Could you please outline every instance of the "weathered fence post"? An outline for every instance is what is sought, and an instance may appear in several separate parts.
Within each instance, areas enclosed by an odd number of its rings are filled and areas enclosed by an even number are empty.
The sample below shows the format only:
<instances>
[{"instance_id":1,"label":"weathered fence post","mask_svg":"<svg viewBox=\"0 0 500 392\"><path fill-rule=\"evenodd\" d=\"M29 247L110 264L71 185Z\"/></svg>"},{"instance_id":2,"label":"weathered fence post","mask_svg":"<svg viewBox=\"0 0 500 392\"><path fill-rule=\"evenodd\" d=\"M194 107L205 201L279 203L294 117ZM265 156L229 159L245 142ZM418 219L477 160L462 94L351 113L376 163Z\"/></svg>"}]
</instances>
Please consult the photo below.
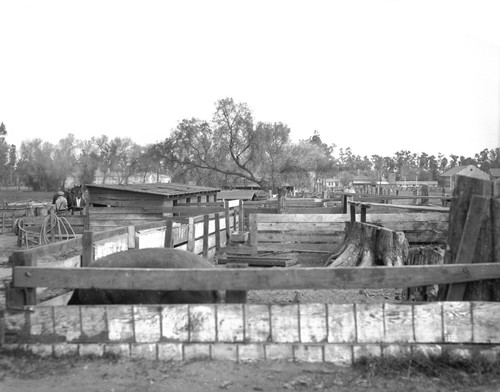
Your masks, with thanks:
<instances>
[{"instance_id":1,"label":"weathered fence post","mask_svg":"<svg viewBox=\"0 0 500 392\"><path fill-rule=\"evenodd\" d=\"M343 214L347 214L347 204L348 196L349 195L346 194L342 195L342 212Z\"/></svg>"},{"instance_id":2,"label":"weathered fence post","mask_svg":"<svg viewBox=\"0 0 500 392\"><path fill-rule=\"evenodd\" d=\"M367 209L371 207L368 205L361 204L361 215L360 220L362 223L366 223L366 219Z\"/></svg>"},{"instance_id":3,"label":"weathered fence post","mask_svg":"<svg viewBox=\"0 0 500 392\"><path fill-rule=\"evenodd\" d=\"M94 233L91 231L84 231L82 237L82 267L85 267L89 265L94 259L93 235Z\"/></svg>"},{"instance_id":4,"label":"weathered fence post","mask_svg":"<svg viewBox=\"0 0 500 392\"><path fill-rule=\"evenodd\" d=\"M238 231L240 231L240 232L244 230L244 218L243 201L241 200L239 200L239 224Z\"/></svg>"},{"instance_id":5,"label":"weathered fence post","mask_svg":"<svg viewBox=\"0 0 500 392\"><path fill-rule=\"evenodd\" d=\"M220 215L219 213L215 213L215 234L216 248L217 252L219 250L221 246L220 227Z\"/></svg>"},{"instance_id":6,"label":"weathered fence post","mask_svg":"<svg viewBox=\"0 0 500 392\"><path fill-rule=\"evenodd\" d=\"M249 217L250 240L250 244L252 248L252 255L257 255L258 253L258 244L257 231L258 227L257 218L258 214L250 214Z\"/></svg>"},{"instance_id":7,"label":"weathered fence post","mask_svg":"<svg viewBox=\"0 0 500 392\"><path fill-rule=\"evenodd\" d=\"M207 259L208 259L209 241L209 216L210 215L207 214L203 215L203 257Z\"/></svg>"},{"instance_id":8,"label":"weathered fence post","mask_svg":"<svg viewBox=\"0 0 500 392\"><path fill-rule=\"evenodd\" d=\"M450 210L448 240L448 247L445 256L445 264L450 264L468 260L472 263L500 262L499 245L500 211L497 207L500 194L492 181L471 177L458 175L453 193L453 197ZM460 300L473 301L500 301L500 280L487 280L467 283L463 289L456 285L451 286L440 295L441 300L447 298L457 300L460 296ZM458 291L453 288L459 287Z\"/></svg>"},{"instance_id":9,"label":"weathered fence post","mask_svg":"<svg viewBox=\"0 0 500 392\"><path fill-rule=\"evenodd\" d=\"M135 226L131 225L129 225L128 228L128 245L127 245L129 249L132 248L137 248L139 247L138 240L137 238L137 245L136 243L135 230Z\"/></svg>"},{"instance_id":10,"label":"weathered fence post","mask_svg":"<svg viewBox=\"0 0 500 392\"><path fill-rule=\"evenodd\" d=\"M356 206L353 201L352 203L351 201L350 206L350 220L351 224L356 221Z\"/></svg>"},{"instance_id":11,"label":"weathered fence post","mask_svg":"<svg viewBox=\"0 0 500 392\"><path fill-rule=\"evenodd\" d=\"M284 188L280 187L279 189L278 187L278 201L277 212L278 214L282 214L286 212L286 188Z\"/></svg>"},{"instance_id":12,"label":"weathered fence post","mask_svg":"<svg viewBox=\"0 0 500 392\"><path fill-rule=\"evenodd\" d=\"M172 248L173 244L173 220L171 217L167 217L166 221L165 236L164 247L167 248Z\"/></svg>"},{"instance_id":13,"label":"weathered fence post","mask_svg":"<svg viewBox=\"0 0 500 392\"><path fill-rule=\"evenodd\" d=\"M15 287L16 282L12 281L6 288L6 301L7 307L14 308L20 308L24 306L33 306L37 304L36 288L21 288ZM15 267L24 266L35 267L37 263L33 253L20 251L14 251L11 255L9 259L12 265L13 271ZM11 273L14 277L14 272Z\"/></svg>"},{"instance_id":14,"label":"weathered fence post","mask_svg":"<svg viewBox=\"0 0 500 392\"><path fill-rule=\"evenodd\" d=\"M224 201L225 209L225 219L226 237L228 241L230 238L230 216L229 201L225 200L227 201Z\"/></svg>"},{"instance_id":15,"label":"weathered fence post","mask_svg":"<svg viewBox=\"0 0 500 392\"><path fill-rule=\"evenodd\" d=\"M191 252L194 252L195 246L195 226L194 217L189 217L188 222L189 220L188 227L188 235L187 233L188 239L187 246L187 250Z\"/></svg>"}]
</instances>

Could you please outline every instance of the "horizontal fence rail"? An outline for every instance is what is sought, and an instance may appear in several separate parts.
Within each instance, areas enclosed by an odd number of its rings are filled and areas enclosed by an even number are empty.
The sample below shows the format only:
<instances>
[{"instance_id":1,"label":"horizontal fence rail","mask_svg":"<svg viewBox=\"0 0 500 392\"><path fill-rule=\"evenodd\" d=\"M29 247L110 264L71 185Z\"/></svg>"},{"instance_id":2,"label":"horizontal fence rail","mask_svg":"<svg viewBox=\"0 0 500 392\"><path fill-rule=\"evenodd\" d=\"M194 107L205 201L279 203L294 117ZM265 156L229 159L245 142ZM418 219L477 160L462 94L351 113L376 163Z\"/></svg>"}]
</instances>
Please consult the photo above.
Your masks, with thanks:
<instances>
[{"instance_id":1,"label":"horizontal fence rail","mask_svg":"<svg viewBox=\"0 0 500 392\"><path fill-rule=\"evenodd\" d=\"M281 289L350 289L373 288L397 288L421 286L435 284L446 284L479 280L500 278L500 263L426 265L422 266L345 268L292 268L284 270L278 270L262 268L242 269L149 269L127 268L59 268L17 267L13 268L13 286L20 288L48 287L53 288L98 288L102 289L161 290L258 290Z\"/></svg>"}]
</instances>

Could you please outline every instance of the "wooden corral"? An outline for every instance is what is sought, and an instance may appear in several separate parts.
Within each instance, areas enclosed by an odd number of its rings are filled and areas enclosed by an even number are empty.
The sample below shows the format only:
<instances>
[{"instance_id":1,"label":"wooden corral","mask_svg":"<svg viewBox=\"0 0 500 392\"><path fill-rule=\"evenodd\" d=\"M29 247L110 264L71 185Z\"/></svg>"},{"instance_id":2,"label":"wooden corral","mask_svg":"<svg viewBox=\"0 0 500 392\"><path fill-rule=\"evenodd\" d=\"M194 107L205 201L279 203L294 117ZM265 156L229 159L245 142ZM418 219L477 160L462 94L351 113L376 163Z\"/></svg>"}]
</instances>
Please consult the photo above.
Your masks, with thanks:
<instances>
[{"instance_id":1,"label":"wooden corral","mask_svg":"<svg viewBox=\"0 0 500 392\"><path fill-rule=\"evenodd\" d=\"M350 222L353 217L349 214L327 214L323 215L309 214L250 214L250 244L254 255L260 252L291 252L312 253L321 258L334 252L345 237L346 222ZM435 213L378 214L371 214L366 216L366 223L376 224L395 231L403 232L410 245L435 244L441 244L445 243L448 227L448 213ZM362 215L356 214L354 219L359 221Z\"/></svg>"}]
</instances>

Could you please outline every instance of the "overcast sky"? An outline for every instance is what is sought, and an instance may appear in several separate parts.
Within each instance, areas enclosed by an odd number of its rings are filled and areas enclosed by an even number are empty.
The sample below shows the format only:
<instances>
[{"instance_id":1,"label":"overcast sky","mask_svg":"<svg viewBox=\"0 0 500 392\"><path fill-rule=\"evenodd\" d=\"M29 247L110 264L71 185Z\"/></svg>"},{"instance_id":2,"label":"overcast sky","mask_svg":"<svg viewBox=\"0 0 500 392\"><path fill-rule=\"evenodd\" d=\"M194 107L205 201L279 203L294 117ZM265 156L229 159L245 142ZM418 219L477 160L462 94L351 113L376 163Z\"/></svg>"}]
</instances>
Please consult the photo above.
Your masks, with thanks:
<instances>
[{"instance_id":1,"label":"overcast sky","mask_svg":"<svg viewBox=\"0 0 500 392\"><path fill-rule=\"evenodd\" d=\"M217 100L228 97L249 104L256 121L283 122L291 128L292 140L306 139L318 130L324 142L351 149L358 155L390 155L399 150L472 156L483 149L500 147L500 1L421 0L415 1L299 1L218 1L211 0L189 1L36 1L0 0L0 121L6 124L8 142L19 146L22 140L38 138L56 143L70 132L82 139L103 135L129 137L141 145L163 140L181 119L195 117L210 120Z\"/></svg>"}]
</instances>

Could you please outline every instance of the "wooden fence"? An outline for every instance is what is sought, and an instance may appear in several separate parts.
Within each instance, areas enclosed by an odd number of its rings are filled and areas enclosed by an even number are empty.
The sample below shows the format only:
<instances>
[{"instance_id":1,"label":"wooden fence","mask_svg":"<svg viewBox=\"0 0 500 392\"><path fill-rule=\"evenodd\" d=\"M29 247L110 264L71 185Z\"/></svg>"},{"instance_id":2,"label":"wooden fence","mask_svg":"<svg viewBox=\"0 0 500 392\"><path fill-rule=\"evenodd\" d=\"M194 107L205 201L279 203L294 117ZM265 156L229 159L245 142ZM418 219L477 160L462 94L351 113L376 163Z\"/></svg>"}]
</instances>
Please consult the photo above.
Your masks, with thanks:
<instances>
[{"instance_id":1,"label":"wooden fence","mask_svg":"<svg viewBox=\"0 0 500 392\"><path fill-rule=\"evenodd\" d=\"M331 214L327 215L305 214L250 214L250 242L253 254L270 251L277 252L288 251L303 252L330 253L334 251L345 235L345 222L352 219L351 214ZM445 243L448 229L448 214L437 212L431 213L374 214L365 216L365 222L379 225L392 230L404 232L410 245L419 245L429 243ZM361 220L361 215L356 213L355 220Z\"/></svg>"}]
</instances>

